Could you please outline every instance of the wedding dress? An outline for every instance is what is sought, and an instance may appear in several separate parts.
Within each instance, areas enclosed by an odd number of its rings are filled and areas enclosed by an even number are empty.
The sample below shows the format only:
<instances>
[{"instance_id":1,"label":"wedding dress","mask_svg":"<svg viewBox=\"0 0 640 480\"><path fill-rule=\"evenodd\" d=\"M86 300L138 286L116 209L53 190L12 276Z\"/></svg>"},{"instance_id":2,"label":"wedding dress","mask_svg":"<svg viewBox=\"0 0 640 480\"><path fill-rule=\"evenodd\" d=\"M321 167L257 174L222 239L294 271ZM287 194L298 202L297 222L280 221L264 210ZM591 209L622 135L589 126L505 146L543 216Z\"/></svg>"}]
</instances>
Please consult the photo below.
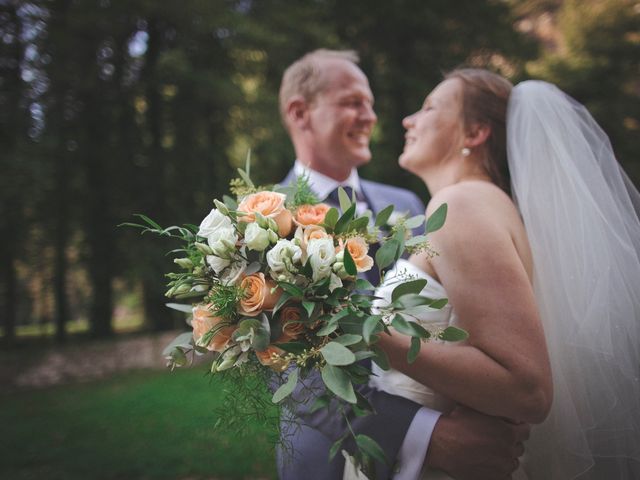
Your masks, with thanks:
<instances>
[{"instance_id":1,"label":"wedding dress","mask_svg":"<svg viewBox=\"0 0 640 480\"><path fill-rule=\"evenodd\" d=\"M391 394L402 396L431 409L442 412L448 412L453 408L454 402L396 370L392 369L385 371L381 369L374 363L372 367L373 375L370 380L370 385ZM429 281L420 294L432 298L447 298L446 292L441 284L424 271L406 260L400 259L392 270L385 275L385 283L375 293L382 299L376 301L378 305L390 303L392 291L398 284L409 277L413 279L420 278ZM441 309L435 309L423 315L417 320L419 324L429 331L435 331L457 323L457 316L451 305L447 305ZM452 478L443 472L424 467L420 479L425 480L451 480ZM527 478L523 471L520 469L513 474L513 480L526 480Z\"/></svg>"}]
</instances>

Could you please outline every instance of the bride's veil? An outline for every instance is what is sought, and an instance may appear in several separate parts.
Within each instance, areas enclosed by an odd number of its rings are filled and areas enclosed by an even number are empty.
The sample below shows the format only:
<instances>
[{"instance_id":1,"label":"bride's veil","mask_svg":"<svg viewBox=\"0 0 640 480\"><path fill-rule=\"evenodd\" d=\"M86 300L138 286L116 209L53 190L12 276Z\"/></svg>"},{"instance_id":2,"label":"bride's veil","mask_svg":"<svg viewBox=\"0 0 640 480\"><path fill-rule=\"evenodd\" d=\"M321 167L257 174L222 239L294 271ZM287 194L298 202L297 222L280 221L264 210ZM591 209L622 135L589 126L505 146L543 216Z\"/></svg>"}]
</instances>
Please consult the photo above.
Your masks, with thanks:
<instances>
[{"instance_id":1,"label":"bride's veil","mask_svg":"<svg viewBox=\"0 0 640 480\"><path fill-rule=\"evenodd\" d=\"M533 478L550 479L592 478L605 479L638 478L640 467L640 226L639 217L640 195L616 161L608 138L584 107L551 84L538 81L526 81L513 88L509 104L507 122L508 155L513 195L523 218L534 257L534 288L544 326L554 378L554 401L548 420L534 428L528 447L528 469Z\"/></svg>"}]
</instances>

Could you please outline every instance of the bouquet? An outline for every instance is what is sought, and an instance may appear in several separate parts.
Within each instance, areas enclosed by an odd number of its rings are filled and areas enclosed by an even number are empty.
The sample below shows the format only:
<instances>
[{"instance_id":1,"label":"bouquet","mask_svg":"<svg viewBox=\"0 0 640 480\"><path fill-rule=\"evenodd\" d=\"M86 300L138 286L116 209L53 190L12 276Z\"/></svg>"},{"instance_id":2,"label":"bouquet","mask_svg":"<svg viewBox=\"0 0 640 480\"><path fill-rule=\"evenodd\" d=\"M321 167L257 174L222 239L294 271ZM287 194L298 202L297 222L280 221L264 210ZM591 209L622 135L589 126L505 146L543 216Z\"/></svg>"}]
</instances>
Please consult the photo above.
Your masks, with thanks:
<instances>
[{"instance_id":1,"label":"bouquet","mask_svg":"<svg viewBox=\"0 0 640 480\"><path fill-rule=\"evenodd\" d=\"M373 221L370 211L357 216L355 197L350 198L343 189L339 191L340 210L319 202L303 176L290 186L258 187L251 181L248 164L231 183L231 195L214 201L214 207L200 224L163 228L144 215L139 215L144 224L126 224L183 241L183 247L171 252L180 256L173 260L181 270L167 275L169 280L166 296L183 303L168 303L169 307L189 313L192 330L177 337L165 351L171 368L187 364L194 355L211 355L211 374L233 370L238 372L268 369L281 377L280 385L273 394L272 401L282 406L300 382L318 370L327 392L317 398L314 408L327 408L333 398L351 405L358 415L372 412L367 400L353 386L368 382L371 371L362 361L369 358L385 370L390 367L384 352L376 346L378 336L390 327L412 338L408 361L416 359L422 342L432 337L450 341L461 340L467 335L453 326L434 333L411 321L424 311L443 307L448 300L419 296L427 280L406 277L394 288L390 305L375 305L374 285L358 276L376 267L382 276L404 252L426 251L435 256L425 235L442 227L446 217L446 204L439 208L427 221L423 215L398 220L393 226L387 225L395 207L390 206L381 211ZM366 467L375 459L385 461L384 454L374 440L364 435L355 435L356 461ZM345 435L331 449L332 457L339 450ZM413 229L422 229L424 234L411 236ZM373 256L372 247L375 243L379 247Z\"/></svg>"}]
</instances>

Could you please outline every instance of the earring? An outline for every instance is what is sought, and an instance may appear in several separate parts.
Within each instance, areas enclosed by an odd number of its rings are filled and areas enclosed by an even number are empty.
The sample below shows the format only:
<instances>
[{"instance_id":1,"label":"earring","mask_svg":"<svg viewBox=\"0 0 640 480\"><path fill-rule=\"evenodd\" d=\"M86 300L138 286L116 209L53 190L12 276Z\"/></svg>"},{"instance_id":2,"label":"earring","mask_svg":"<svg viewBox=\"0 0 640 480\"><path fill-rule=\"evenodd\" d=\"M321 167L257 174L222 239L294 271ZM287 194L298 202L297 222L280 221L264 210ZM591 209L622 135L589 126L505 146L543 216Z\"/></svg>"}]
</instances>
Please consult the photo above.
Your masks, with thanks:
<instances>
[{"instance_id":1,"label":"earring","mask_svg":"<svg viewBox=\"0 0 640 480\"><path fill-rule=\"evenodd\" d=\"M461 153L463 157L468 157L470 155L471 151L469 148L465 147L463 149L462 147Z\"/></svg>"}]
</instances>

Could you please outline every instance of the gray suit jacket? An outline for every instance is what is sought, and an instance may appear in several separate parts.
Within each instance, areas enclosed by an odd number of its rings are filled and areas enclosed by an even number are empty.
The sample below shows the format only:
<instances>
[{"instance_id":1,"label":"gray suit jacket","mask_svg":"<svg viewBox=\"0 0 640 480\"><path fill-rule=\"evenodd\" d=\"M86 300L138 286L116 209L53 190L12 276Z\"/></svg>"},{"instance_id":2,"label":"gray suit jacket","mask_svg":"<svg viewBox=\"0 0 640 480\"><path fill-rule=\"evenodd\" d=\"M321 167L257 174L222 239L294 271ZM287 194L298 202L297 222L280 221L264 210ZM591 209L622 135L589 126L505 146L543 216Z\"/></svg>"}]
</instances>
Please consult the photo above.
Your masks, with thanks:
<instances>
[{"instance_id":1,"label":"gray suit jacket","mask_svg":"<svg viewBox=\"0 0 640 480\"><path fill-rule=\"evenodd\" d=\"M339 452L331 463L328 459L329 450L333 443L347 431L347 426L343 417L335 408L321 409L313 413L309 411L315 397L324 391L324 384L318 375L313 375L305 381L305 388L299 387L292 395L295 400L294 411L283 414L281 425L284 446L278 449L278 470L281 480L342 480L344 465L344 459ZM404 398L387 394L364 385L358 387L359 392L367 398L375 410L377 414L357 418L351 411L348 415L351 426L356 434L363 433L375 439L383 449L388 459L393 462L396 458L410 424L420 406ZM374 215L390 204L394 204L396 211L408 212L410 216L424 213L424 205L414 193L404 189L365 180L361 180L362 191ZM376 463L376 478L381 479L390 478L393 466ZM292 169L281 184L288 184L296 177ZM351 452L356 450L350 438L342 447Z\"/></svg>"}]
</instances>

